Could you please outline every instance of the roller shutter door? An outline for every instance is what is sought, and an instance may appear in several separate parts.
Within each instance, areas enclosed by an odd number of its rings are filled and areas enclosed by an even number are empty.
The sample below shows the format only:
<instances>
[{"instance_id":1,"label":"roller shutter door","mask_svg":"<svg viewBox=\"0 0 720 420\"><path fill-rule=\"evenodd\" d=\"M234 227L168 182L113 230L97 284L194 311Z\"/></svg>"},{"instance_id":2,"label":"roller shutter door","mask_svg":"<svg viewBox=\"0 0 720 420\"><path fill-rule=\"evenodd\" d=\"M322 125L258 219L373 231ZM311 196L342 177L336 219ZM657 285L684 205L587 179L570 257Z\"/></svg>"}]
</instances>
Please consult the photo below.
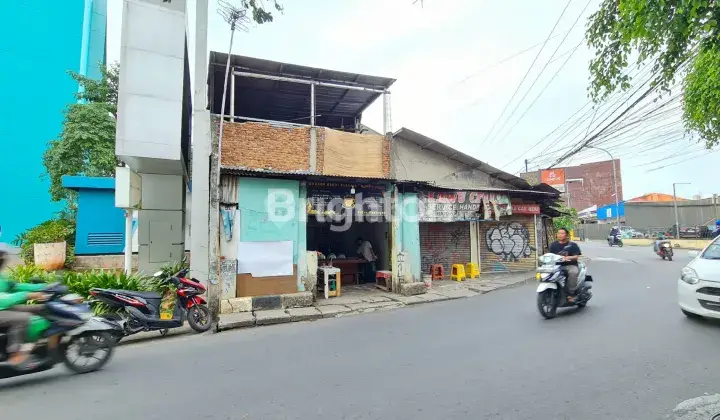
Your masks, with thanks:
<instances>
[{"instance_id":1,"label":"roller shutter door","mask_svg":"<svg viewBox=\"0 0 720 420\"><path fill-rule=\"evenodd\" d=\"M426 274L430 273L430 266L434 264L443 264L445 276L449 278L452 264L466 264L471 262L470 231L470 222L440 223L420 223L419 225L421 256L421 264L422 272Z\"/></svg>"},{"instance_id":2,"label":"roller shutter door","mask_svg":"<svg viewBox=\"0 0 720 420\"><path fill-rule=\"evenodd\" d=\"M532 216L517 215L498 222L480 222L479 246L481 257L481 273L511 272L531 270L535 269L537 256L536 247L536 234L534 224L534 220Z\"/></svg>"}]
</instances>

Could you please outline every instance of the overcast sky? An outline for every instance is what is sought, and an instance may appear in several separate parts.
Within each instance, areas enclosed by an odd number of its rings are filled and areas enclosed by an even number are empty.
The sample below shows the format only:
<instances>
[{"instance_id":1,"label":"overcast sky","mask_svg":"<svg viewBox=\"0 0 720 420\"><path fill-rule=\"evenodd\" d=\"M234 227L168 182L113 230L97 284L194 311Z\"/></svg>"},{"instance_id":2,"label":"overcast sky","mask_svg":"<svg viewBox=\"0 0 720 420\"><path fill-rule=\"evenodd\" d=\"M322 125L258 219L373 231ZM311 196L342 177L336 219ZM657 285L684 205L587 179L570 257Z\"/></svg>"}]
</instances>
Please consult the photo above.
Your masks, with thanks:
<instances>
[{"instance_id":1,"label":"overcast sky","mask_svg":"<svg viewBox=\"0 0 720 420\"><path fill-rule=\"evenodd\" d=\"M603 108L594 113L588 106L576 116L585 116L584 122L576 124L565 136L561 136L574 121L545 137L588 103L587 92L589 51L582 41L587 18L599 6L599 0L579 0L571 1L550 40L538 56L541 47L567 4L567 0L528 1L524 0L425 0L423 8L407 0L282 0L286 11L269 24L251 26L248 33L237 34L233 53L290 63L394 78L398 80L392 88L392 130L406 127L426 135L499 168L517 174L524 167L523 160L530 157L529 168L546 167L563 152L562 148L577 142L604 119ZM689 198L694 194L709 195L719 190L709 172L711 161L719 155L709 154L699 145L682 137L676 111L647 124L638 124L622 137L602 144L621 160L624 197L630 198L651 192L672 193L672 182L692 182L678 187L678 194ZM108 0L108 62L119 61L122 0ZM228 51L229 29L216 13L216 0L211 0L209 31L209 50ZM382 129L382 106L379 100L364 115L363 122L376 129ZM573 158L569 164L608 159L601 152L588 150ZM190 25L193 32L195 0L188 0ZM509 102L529 68L531 69L513 100Z\"/></svg>"}]
</instances>

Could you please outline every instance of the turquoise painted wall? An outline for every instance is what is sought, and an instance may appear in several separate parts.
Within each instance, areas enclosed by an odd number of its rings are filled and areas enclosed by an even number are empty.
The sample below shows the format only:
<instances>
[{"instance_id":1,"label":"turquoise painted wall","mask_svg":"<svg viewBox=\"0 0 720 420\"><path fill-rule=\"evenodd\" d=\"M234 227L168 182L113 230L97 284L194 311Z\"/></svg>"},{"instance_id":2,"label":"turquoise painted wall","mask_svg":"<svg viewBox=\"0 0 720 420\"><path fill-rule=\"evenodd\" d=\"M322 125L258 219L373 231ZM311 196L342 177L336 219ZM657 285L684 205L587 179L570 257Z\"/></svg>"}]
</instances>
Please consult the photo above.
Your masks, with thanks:
<instances>
[{"instance_id":1,"label":"turquoise painted wall","mask_svg":"<svg viewBox=\"0 0 720 420\"><path fill-rule=\"evenodd\" d=\"M67 70L80 71L85 0L42 1L34 0L3 1L0 7L0 39L4 40L0 53L0 90L4 97L0 104L0 178L3 182L4 205L0 207L0 242L11 242L17 234L50 218L62 205L50 201L47 181L40 178L45 171L41 160L48 141L57 138L62 129L63 109L74 101L78 86L67 74ZM98 18L89 39L96 47L87 49L92 56L87 58L88 62L104 61L105 51L97 46L105 41L105 18ZM96 16L106 16L105 1L103 0L94 8ZM28 72L28 66L34 63L42 70Z\"/></svg>"},{"instance_id":2,"label":"turquoise painted wall","mask_svg":"<svg viewBox=\"0 0 720 420\"><path fill-rule=\"evenodd\" d=\"M305 209L304 200L300 202L300 182L293 180L284 180L241 177L239 181L238 201L239 205L240 231L239 240L245 242L284 241L294 241L294 249L293 262L298 265L299 255L304 255L306 246L304 238L305 229L303 228L303 239L300 245L300 223L298 215L298 208ZM268 206L268 197L275 190L289 193L278 198L285 198L284 204L291 207L289 211L287 207L278 204L274 209ZM278 217L289 219L284 221L271 221L270 211Z\"/></svg>"},{"instance_id":3,"label":"turquoise painted wall","mask_svg":"<svg viewBox=\"0 0 720 420\"><path fill-rule=\"evenodd\" d=\"M403 204L403 215L400 228L402 239L402 244L401 249L409 254L410 262L410 270L414 278L418 281L422 281L419 229L419 225L418 220L419 212L417 194L413 193L404 193L400 195L400 199Z\"/></svg>"}]
</instances>

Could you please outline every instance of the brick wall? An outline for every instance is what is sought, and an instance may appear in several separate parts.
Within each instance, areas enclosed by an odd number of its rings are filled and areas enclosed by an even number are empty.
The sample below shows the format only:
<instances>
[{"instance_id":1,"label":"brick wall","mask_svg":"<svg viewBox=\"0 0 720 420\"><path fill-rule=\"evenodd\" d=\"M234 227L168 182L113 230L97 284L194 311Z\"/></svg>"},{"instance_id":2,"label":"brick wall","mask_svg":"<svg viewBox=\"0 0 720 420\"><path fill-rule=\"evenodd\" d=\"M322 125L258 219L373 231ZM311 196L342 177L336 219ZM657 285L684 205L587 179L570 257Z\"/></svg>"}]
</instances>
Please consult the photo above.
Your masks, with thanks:
<instances>
[{"instance_id":1,"label":"brick wall","mask_svg":"<svg viewBox=\"0 0 720 420\"><path fill-rule=\"evenodd\" d=\"M568 192L571 198L571 206L577 210L581 210L596 205L600 206L615 202L613 175L612 170L613 166L612 161L604 161L602 162L596 162L575 166L565 168L566 179L575 179L579 178L585 180L582 184L574 182L568 183ZM616 169L618 193L621 202L623 197L620 160L616 160Z\"/></svg>"},{"instance_id":2,"label":"brick wall","mask_svg":"<svg viewBox=\"0 0 720 420\"><path fill-rule=\"evenodd\" d=\"M222 149L222 165L226 166L245 167L256 169L269 169L285 171L309 171L309 156L310 138L309 127L287 128L282 128L260 123L247 123L228 123L224 125L224 129Z\"/></svg>"},{"instance_id":3,"label":"brick wall","mask_svg":"<svg viewBox=\"0 0 720 420\"><path fill-rule=\"evenodd\" d=\"M222 149L222 166L246 167L256 169L270 169L284 171L310 171L310 165L309 153L310 147L310 127L286 128L276 127L268 124L248 122L246 123L225 123ZM324 127L317 127L317 143L316 167L318 172L322 172L324 164L325 131ZM383 176L390 176L390 137L386 137L383 141Z\"/></svg>"}]
</instances>

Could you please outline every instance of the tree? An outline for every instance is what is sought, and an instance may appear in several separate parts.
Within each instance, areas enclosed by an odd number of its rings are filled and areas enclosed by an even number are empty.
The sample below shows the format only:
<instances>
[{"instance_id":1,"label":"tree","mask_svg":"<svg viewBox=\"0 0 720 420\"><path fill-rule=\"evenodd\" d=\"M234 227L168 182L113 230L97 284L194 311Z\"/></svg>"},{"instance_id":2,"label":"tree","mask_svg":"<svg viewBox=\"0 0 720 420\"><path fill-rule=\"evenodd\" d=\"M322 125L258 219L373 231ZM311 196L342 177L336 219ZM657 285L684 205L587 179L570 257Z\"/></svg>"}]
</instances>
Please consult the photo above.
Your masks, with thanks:
<instances>
[{"instance_id":1,"label":"tree","mask_svg":"<svg viewBox=\"0 0 720 420\"><path fill-rule=\"evenodd\" d=\"M556 231L561 228L564 228L568 230L573 230L579 221L577 210L573 208L568 208L562 203L557 210L564 214L558 217L553 218L554 227Z\"/></svg>"},{"instance_id":2,"label":"tree","mask_svg":"<svg viewBox=\"0 0 720 420\"><path fill-rule=\"evenodd\" d=\"M51 140L43 156L43 161L50 184L50 194L53 201L67 200L71 206L72 197L69 191L62 187L62 175L113 176L118 162L115 155L115 117L117 110L119 68L116 64L108 68L101 66L102 78L97 81L73 72L68 73L83 88L75 96L80 102L68 106L64 112L65 116L59 139Z\"/></svg>"},{"instance_id":3,"label":"tree","mask_svg":"<svg viewBox=\"0 0 720 420\"><path fill-rule=\"evenodd\" d=\"M263 0L239 0L241 7L251 12L252 20L259 24L270 22L274 19L270 8L265 6ZM273 6L275 10L281 13L283 12L283 6L279 0L271 0ZM163 0L163 2L168 3L172 2L172 0Z\"/></svg>"},{"instance_id":4,"label":"tree","mask_svg":"<svg viewBox=\"0 0 720 420\"><path fill-rule=\"evenodd\" d=\"M626 90L630 88L631 78L625 70L630 66L630 55L638 54L638 65L648 61L653 62L653 85L661 90L668 90L681 77L683 81L683 122L687 130L698 134L708 149L720 143L720 29L717 24L720 19L720 3L716 0L603 0L600 9L590 17L586 35L589 47L595 51L590 64L590 95L594 101L599 102L618 89Z\"/></svg>"}]
</instances>

